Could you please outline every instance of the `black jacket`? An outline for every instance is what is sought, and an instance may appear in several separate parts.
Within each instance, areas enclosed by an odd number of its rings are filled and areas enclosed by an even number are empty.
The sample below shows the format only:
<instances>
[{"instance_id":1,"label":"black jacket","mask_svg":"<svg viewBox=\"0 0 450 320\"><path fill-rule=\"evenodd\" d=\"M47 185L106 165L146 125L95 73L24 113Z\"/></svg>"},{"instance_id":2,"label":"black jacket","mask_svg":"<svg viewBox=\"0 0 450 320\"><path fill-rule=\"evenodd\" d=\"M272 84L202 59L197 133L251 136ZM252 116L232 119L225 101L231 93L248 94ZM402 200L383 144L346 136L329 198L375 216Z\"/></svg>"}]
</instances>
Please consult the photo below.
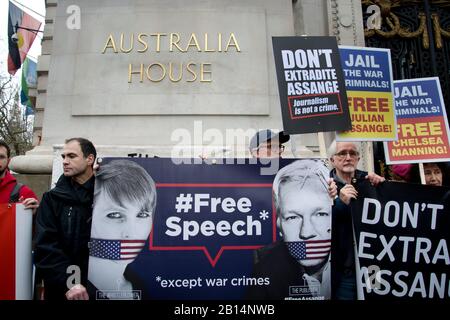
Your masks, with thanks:
<instances>
[{"instance_id":1,"label":"black jacket","mask_svg":"<svg viewBox=\"0 0 450 320\"><path fill-rule=\"evenodd\" d=\"M271 283L255 286L250 286L246 294L246 299L255 300L282 300L294 296L290 292L290 287L304 287L306 284L302 277L305 272L301 265L292 257L284 242L281 240L255 251L255 263L252 277L257 278L264 278ZM310 297L310 294L305 294L304 297Z\"/></svg>"},{"instance_id":2,"label":"black jacket","mask_svg":"<svg viewBox=\"0 0 450 320\"><path fill-rule=\"evenodd\" d=\"M354 253L353 224L350 206L346 204L337 198L333 207L332 220L332 231L331 264L333 272L332 275L332 286L333 298L339 285L340 279L342 276L354 278L356 282L355 257ZM332 177L336 183L339 195L341 188L345 186L345 182L339 179L336 174L336 169L333 169L330 173L330 177ZM355 170L355 179L364 179L367 174L365 171Z\"/></svg>"},{"instance_id":3,"label":"black jacket","mask_svg":"<svg viewBox=\"0 0 450 320\"><path fill-rule=\"evenodd\" d=\"M67 279L75 274L72 267L68 272L68 266L79 266L81 273L81 283L85 286L87 281L88 261L89 256L88 243L90 238L94 184L94 176L83 185L79 185L70 178L62 175L54 188L44 194L37 212L35 248L35 261L39 276L44 279L45 293L45 298L50 300L57 299L65 299L65 294L68 290Z\"/></svg>"}]
</instances>

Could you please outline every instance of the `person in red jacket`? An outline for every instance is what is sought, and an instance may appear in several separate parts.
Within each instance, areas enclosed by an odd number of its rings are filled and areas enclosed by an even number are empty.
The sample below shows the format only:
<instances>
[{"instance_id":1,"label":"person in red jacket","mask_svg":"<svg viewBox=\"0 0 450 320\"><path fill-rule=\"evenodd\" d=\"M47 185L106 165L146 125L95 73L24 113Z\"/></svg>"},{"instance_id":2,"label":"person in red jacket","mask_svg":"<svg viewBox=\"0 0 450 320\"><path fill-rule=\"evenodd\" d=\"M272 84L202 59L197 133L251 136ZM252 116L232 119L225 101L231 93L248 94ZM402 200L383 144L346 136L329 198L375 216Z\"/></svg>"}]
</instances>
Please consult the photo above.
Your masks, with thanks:
<instances>
[{"instance_id":1,"label":"person in red jacket","mask_svg":"<svg viewBox=\"0 0 450 320\"><path fill-rule=\"evenodd\" d=\"M4 141L0 141L0 203L21 203L28 209L32 209L34 215L39 204L39 203L35 194L30 188L25 185L19 185L13 175L9 172L8 167L10 160L10 149L8 145ZM17 184L18 186L16 190Z\"/></svg>"}]
</instances>

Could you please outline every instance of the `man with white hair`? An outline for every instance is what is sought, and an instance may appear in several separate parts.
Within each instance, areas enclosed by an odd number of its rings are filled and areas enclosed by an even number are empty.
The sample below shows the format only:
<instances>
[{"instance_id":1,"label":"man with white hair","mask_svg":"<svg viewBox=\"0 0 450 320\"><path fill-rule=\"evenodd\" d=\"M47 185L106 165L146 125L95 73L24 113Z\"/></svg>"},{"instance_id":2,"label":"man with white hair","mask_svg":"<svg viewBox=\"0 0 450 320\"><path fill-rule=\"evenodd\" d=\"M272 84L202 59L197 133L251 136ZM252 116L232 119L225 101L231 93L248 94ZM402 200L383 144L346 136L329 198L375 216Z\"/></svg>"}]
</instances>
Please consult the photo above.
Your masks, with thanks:
<instances>
[{"instance_id":1,"label":"man with white hair","mask_svg":"<svg viewBox=\"0 0 450 320\"><path fill-rule=\"evenodd\" d=\"M348 300L352 300L356 299L356 280L355 261L353 241L353 229L350 205L351 199L357 199L358 193L352 183L352 179L368 179L374 187L386 180L373 172L369 173L357 169L360 156L357 143L351 142L333 142L328 151L329 158L334 168L330 173L337 185L339 197L335 201L332 218L332 256L334 257L332 267L334 276L333 280L333 297L337 299Z\"/></svg>"}]
</instances>

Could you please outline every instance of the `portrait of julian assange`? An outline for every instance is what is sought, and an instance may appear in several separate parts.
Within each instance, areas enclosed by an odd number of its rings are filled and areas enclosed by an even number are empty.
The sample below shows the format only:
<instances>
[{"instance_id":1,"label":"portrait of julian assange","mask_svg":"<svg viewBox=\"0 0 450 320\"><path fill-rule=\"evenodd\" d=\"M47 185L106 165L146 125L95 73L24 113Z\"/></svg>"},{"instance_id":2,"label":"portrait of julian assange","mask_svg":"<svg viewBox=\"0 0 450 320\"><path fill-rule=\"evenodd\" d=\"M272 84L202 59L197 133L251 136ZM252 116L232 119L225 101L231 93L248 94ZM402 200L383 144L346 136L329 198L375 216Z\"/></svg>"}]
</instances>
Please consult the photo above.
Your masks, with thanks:
<instances>
[{"instance_id":1,"label":"portrait of julian assange","mask_svg":"<svg viewBox=\"0 0 450 320\"><path fill-rule=\"evenodd\" d=\"M280 169L274 179L273 186L273 194L277 217L277 229L281 236L279 241L254 251L254 268L252 277L261 278L268 278L270 284L250 287L246 295L247 299L329 299L331 295L330 251L331 247L331 216L333 199L329 197L328 188L329 171L321 159L306 159L296 161Z\"/></svg>"}]
</instances>

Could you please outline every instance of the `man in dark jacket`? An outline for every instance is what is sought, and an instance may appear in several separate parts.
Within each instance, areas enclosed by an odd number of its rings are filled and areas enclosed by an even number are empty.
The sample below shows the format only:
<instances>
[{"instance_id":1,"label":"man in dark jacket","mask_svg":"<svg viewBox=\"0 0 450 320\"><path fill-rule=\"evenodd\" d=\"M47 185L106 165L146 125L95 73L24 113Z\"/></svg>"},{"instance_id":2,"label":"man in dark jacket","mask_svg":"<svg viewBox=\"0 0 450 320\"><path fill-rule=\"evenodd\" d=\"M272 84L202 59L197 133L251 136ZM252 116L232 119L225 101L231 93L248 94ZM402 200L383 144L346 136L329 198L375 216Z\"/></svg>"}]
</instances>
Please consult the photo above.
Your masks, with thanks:
<instances>
[{"instance_id":1,"label":"man in dark jacket","mask_svg":"<svg viewBox=\"0 0 450 320\"><path fill-rule=\"evenodd\" d=\"M335 201L332 217L332 268L333 272L332 285L332 297L341 300L352 300L356 299L356 280L355 259L353 241L353 227L350 206L351 199L356 199L358 194L352 183L352 179L367 179L375 186L384 181L384 178L372 172L370 173L356 169L360 159L360 155L357 144L352 142L334 142L330 147L328 152L331 163L334 168L330 173L330 177L333 178L337 185L339 197Z\"/></svg>"},{"instance_id":2,"label":"man in dark jacket","mask_svg":"<svg viewBox=\"0 0 450 320\"><path fill-rule=\"evenodd\" d=\"M44 194L37 215L37 230L35 256L35 261L40 275L44 280L45 300L85 300L89 298L86 289L89 251L88 244L90 238L94 184L93 166L96 156L96 149L90 141L82 138L73 138L66 140L62 153L64 174L60 177L55 187Z\"/></svg>"}]
</instances>

